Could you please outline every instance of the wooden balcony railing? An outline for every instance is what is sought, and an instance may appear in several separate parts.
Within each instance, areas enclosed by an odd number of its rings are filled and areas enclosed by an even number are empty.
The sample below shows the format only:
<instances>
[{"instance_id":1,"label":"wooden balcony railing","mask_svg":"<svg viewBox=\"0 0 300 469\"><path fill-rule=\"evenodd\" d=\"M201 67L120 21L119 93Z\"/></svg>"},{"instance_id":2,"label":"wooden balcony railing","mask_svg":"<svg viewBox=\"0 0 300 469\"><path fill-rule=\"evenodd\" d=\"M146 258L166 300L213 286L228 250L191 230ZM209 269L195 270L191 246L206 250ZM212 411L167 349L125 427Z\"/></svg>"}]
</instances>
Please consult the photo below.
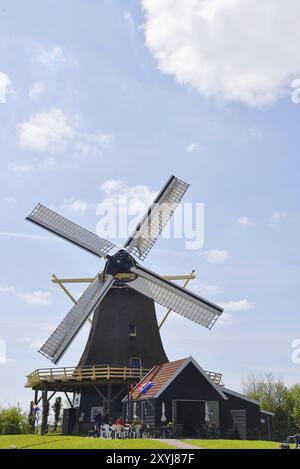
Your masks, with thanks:
<instances>
[{"instance_id":1,"label":"wooden balcony railing","mask_svg":"<svg viewBox=\"0 0 300 469\"><path fill-rule=\"evenodd\" d=\"M27 376L27 380L26 387L33 387L46 382L52 383L55 382L68 382L104 380L117 379L124 380L128 380L132 379L136 380L140 380L151 370L143 368L113 367L106 365L100 365L102 366L78 367L50 368L46 369L38 369Z\"/></svg>"},{"instance_id":2,"label":"wooden balcony railing","mask_svg":"<svg viewBox=\"0 0 300 469\"><path fill-rule=\"evenodd\" d=\"M114 367L108 366L110 365L101 365L97 366L53 368L38 369L27 376L27 382L25 386L31 388L39 385L43 383L66 382L93 381L100 380L109 380L111 379L140 381L150 370L145 368ZM222 386L222 374L209 371L205 372L214 383Z\"/></svg>"}]
</instances>

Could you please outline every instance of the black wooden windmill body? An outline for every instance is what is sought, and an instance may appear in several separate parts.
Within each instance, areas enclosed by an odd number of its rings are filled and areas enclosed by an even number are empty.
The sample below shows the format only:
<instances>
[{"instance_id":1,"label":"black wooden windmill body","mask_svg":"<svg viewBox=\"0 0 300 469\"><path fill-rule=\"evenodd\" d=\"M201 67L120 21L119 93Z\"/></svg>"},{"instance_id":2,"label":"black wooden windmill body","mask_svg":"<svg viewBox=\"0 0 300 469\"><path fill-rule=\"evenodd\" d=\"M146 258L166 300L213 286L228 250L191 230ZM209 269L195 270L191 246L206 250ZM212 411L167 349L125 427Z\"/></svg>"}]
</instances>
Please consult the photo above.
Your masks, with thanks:
<instances>
[{"instance_id":1,"label":"black wooden windmill body","mask_svg":"<svg viewBox=\"0 0 300 469\"><path fill-rule=\"evenodd\" d=\"M142 266L136 259L144 260L179 204L189 185L172 175L156 198L143 218L122 248L118 250L114 244L83 228L40 204L34 210L26 219L107 261L104 268L95 278L39 351L53 362L57 364L91 314L94 313L89 337L84 351L79 363L79 367L102 365L133 368L138 367L148 368L168 361L161 341L154 304L155 302L207 328L211 328L222 313L222 308L164 278Z\"/></svg>"}]
</instances>

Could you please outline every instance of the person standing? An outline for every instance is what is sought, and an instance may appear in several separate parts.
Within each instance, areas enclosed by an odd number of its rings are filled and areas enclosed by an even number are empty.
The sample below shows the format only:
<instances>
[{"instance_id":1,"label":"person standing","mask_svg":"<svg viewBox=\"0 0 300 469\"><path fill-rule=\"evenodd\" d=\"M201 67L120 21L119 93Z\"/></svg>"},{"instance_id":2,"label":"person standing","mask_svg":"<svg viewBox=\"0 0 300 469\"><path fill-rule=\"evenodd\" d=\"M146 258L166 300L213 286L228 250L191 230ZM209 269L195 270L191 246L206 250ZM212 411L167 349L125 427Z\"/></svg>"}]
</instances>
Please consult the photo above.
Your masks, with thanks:
<instances>
[{"instance_id":1,"label":"person standing","mask_svg":"<svg viewBox=\"0 0 300 469\"><path fill-rule=\"evenodd\" d=\"M98 410L94 418L95 423L98 437L102 436L101 435L101 433L102 421L103 419L101 411Z\"/></svg>"},{"instance_id":2,"label":"person standing","mask_svg":"<svg viewBox=\"0 0 300 469\"><path fill-rule=\"evenodd\" d=\"M300 434L296 433L297 434L287 437L293 439L295 443L295 449L299 449L300 439Z\"/></svg>"}]
</instances>

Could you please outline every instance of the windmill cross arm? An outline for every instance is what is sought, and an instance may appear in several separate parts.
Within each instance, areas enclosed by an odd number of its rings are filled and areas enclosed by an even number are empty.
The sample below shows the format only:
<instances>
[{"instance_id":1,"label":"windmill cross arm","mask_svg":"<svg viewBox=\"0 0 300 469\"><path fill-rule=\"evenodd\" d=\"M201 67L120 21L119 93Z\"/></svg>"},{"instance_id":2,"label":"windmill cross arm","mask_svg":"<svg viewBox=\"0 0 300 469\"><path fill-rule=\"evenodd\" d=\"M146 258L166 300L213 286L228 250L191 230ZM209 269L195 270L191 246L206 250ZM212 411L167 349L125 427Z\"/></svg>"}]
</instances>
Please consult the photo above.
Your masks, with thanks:
<instances>
[{"instance_id":1,"label":"windmill cross arm","mask_svg":"<svg viewBox=\"0 0 300 469\"><path fill-rule=\"evenodd\" d=\"M94 281L95 277L81 278L57 278L57 276L53 274L51 279L52 283L59 284L59 283L63 284L68 283L90 283ZM172 281L183 280L192 280L196 278L196 276L194 273L187 275L166 275L162 276L163 279ZM117 279L123 279L127 278L128 274L118 274L114 277ZM132 278L132 273L128 275ZM194 272L196 271L191 271Z\"/></svg>"}]
</instances>

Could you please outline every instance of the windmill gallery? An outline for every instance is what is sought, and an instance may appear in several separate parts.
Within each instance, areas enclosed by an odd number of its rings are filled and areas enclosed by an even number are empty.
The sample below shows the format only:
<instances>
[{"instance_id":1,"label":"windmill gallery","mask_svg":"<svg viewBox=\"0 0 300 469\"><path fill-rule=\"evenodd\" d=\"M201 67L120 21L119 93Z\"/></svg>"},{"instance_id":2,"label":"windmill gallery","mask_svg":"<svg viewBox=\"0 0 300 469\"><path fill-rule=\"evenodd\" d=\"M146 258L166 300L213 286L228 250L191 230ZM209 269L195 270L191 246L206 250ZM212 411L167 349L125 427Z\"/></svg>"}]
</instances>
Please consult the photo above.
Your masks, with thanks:
<instances>
[{"instance_id":1,"label":"windmill gallery","mask_svg":"<svg viewBox=\"0 0 300 469\"><path fill-rule=\"evenodd\" d=\"M233 435L243 438L271 438L272 414L261 410L258 402L225 387L220 373L206 371L191 357L169 362L163 347L159 330L172 311L210 330L222 313L222 308L186 289L187 283L194 277L194 270L190 275L164 277L146 268L137 261L144 261L190 185L172 175L166 183L122 249L118 249L112 242L102 238L39 204L26 219L31 222L59 236L105 261L104 269L93 279L62 279L53 275L52 281L60 286L74 303L72 308L40 349L40 353L56 365L70 345L86 321L92 322L87 343L78 364L72 367L39 369L28 375L26 387L33 389L32 416L36 405L43 405L41 429L43 434L47 429L49 402L57 392L64 392L71 406L63 413L63 434L86 434L93 424L95 415L100 409L102 414L109 409L114 420L119 415L129 418L136 414L147 428L151 436L160 435L167 422L171 422L175 436L201 436L213 434L226 438ZM90 283L77 302L67 289L66 283ZM162 321L158 326L155 308L155 302L168 309ZM181 287L174 281L184 279L186 283ZM31 422L34 429L34 417Z\"/></svg>"}]
</instances>

